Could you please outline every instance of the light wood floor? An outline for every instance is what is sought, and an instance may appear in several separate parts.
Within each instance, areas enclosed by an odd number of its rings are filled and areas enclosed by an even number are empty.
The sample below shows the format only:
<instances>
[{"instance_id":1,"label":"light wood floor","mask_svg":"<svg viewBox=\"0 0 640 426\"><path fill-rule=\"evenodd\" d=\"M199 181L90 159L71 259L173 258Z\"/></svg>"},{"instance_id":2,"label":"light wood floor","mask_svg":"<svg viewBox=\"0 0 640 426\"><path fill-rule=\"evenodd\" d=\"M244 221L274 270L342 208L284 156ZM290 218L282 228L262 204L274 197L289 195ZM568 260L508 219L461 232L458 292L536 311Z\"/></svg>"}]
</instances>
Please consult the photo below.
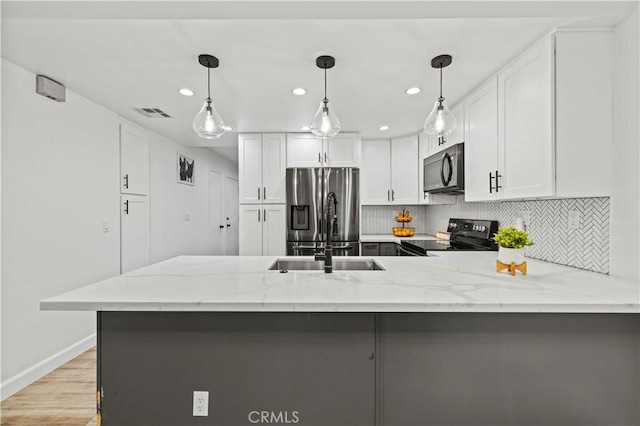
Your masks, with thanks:
<instances>
[{"instance_id":1,"label":"light wood floor","mask_svg":"<svg viewBox=\"0 0 640 426\"><path fill-rule=\"evenodd\" d=\"M0 408L0 426L24 426L28 425L49 426L96 426L96 350L93 348L3 401Z\"/></svg>"}]
</instances>

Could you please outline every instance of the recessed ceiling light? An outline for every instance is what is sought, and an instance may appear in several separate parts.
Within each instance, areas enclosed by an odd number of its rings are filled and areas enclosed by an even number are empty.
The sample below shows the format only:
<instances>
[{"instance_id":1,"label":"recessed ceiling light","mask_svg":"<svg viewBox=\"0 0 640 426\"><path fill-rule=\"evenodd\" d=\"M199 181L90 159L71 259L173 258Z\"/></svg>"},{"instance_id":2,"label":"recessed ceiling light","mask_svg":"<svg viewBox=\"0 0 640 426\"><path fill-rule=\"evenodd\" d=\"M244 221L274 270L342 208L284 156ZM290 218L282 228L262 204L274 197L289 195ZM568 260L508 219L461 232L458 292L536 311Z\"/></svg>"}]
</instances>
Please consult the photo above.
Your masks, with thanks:
<instances>
[{"instance_id":1,"label":"recessed ceiling light","mask_svg":"<svg viewBox=\"0 0 640 426\"><path fill-rule=\"evenodd\" d=\"M232 127L228 126L223 126L224 130L227 131L231 131L232 129Z\"/></svg>"},{"instance_id":2,"label":"recessed ceiling light","mask_svg":"<svg viewBox=\"0 0 640 426\"><path fill-rule=\"evenodd\" d=\"M195 93L193 91L187 88L180 88L178 92L183 95L186 96L191 96Z\"/></svg>"},{"instance_id":3,"label":"recessed ceiling light","mask_svg":"<svg viewBox=\"0 0 640 426\"><path fill-rule=\"evenodd\" d=\"M306 94L306 90L303 88L294 88L292 91L293 94L301 96L302 95Z\"/></svg>"},{"instance_id":4,"label":"recessed ceiling light","mask_svg":"<svg viewBox=\"0 0 640 426\"><path fill-rule=\"evenodd\" d=\"M308 126L303 126L302 125L301 130L305 131L309 131L310 129L310 127Z\"/></svg>"},{"instance_id":5,"label":"recessed ceiling light","mask_svg":"<svg viewBox=\"0 0 640 426\"><path fill-rule=\"evenodd\" d=\"M412 87L408 89L404 92L410 95L413 95L418 93L422 90L418 87Z\"/></svg>"},{"instance_id":6,"label":"recessed ceiling light","mask_svg":"<svg viewBox=\"0 0 640 426\"><path fill-rule=\"evenodd\" d=\"M384 131L385 131L389 129L389 126L385 125L383 125L379 127L379 130Z\"/></svg>"}]
</instances>

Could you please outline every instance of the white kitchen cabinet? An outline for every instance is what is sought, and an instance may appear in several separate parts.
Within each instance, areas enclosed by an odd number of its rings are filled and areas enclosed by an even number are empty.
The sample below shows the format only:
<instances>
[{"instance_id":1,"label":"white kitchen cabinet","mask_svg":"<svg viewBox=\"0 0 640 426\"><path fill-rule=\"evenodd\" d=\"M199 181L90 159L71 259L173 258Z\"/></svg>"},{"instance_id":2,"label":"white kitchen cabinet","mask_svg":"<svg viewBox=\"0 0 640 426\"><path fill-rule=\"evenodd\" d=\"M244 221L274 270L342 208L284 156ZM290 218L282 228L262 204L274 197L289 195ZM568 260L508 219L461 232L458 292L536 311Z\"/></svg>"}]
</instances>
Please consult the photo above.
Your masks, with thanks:
<instances>
[{"instance_id":1,"label":"white kitchen cabinet","mask_svg":"<svg viewBox=\"0 0 640 426\"><path fill-rule=\"evenodd\" d=\"M430 155L438 152L455 144L465 142L465 110L463 101L458 103L450 109L450 110L457 120L457 126L451 134L443 138L433 136L429 136L429 149Z\"/></svg>"},{"instance_id":2,"label":"white kitchen cabinet","mask_svg":"<svg viewBox=\"0 0 640 426\"><path fill-rule=\"evenodd\" d=\"M466 128L465 155L465 201L478 201L493 200L497 198L497 194L494 188L496 175L498 168L498 112L497 79L494 77L466 98L464 103L465 107Z\"/></svg>"},{"instance_id":3,"label":"white kitchen cabinet","mask_svg":"<svg viewBox=\"0 0 640 426\"><path fill-rule=\"evenodd\" d=\"M240 205L239 218L239 255L246 255L266 256L270 255L279 256L286 254L286 209L285 205L279 204L249 205Z\"/></svg>"},{"instance_id":4,"label":"white kitchen cabinet","mask_svg":"<svg viewBox=\"0 0 640 426\"><path fill-rule=\"evenodd\" d=\"M127 194L147 195L149 186L149 135L147 131L143 129L123 121L120 125L120 192Z\"/></svg>"},{"instance_id":5,"label":"white kitchen cabinet","mask_svg":"<svg viewBox=\"0 0 640 426\"><path fill-rule=\"evenodd\" d=\"M310 133L303 133L301 134L293 133L287 135L287 167L360 167L360 139L358 133L340 133L332 139L321 139Z\"/></svg>"},{"instance_id":6,"label":"white kitchen cabinet","mask_svg":"<svg viewBox=\"0 0 640 426\"><path fill-rule=\"evenodd\" d=\"M136 269L149 265L150 257L149 205L147 196L121 194L120 241L120 272L123 274Z\"/></svg>"},{"instance_id":7,"label":"white kitchen cabinet","mask_svg":"<svg viewBox=\"0 0 640 426\"><path fill-rule=\"evenodd\" d=\"M285 134L240 134L238 138L239 154L239 198L241 204L286 203L286 188L285 181L286 165L286 141Z\"/></svg>"},{"instance_id":8,"label":"white kitchen cabinet","mask_svg":"<svg viewBox=\"0 0 640 426\"><path fill-rule=\"evenodd\" d=\"M465 141L465 201L471 201L561 197L593 197L610 195L612 183L612 35L610 31L592 30L572 30L565 32L557 32L544 38L503 69L498 75L464 100L466 128Z\"/></svg>"},{"instance_id":9,"label":"white kitchen cabinet","mask_svg":"<svg viewBox=\"0 0 640 426\"><path fill-rule=\"evenodd\" d=\"M362 141L362 160L361 172L362 204L366 205L395 204L419 204L419 173L418 134L406 137L390 140Z\"/></svg>"},{"instance_id":10,"label":"white kitchen cabinet","mask_svg":"<svg viewBox=\"0 0 640 426\"><path fill-rule=\"evenodd\" d=\"M553 38L545 38L498 75L498 155L499 171L498 198L503 199L537 197L546 197L554 195L554 176L553 99L553 66L552 61L553 51Z\"/></svg>"},{"instance_id":11,"label":"white kitchen cabinet","mask_svg":"<svg viewBox=\"0 0 640 426\"><path fill-rule=\"evenodd\" d=\"M456 204L456 195L446 194L436 194L424 192L424 159L431 155L429 149L430 137L424 132L419 133L419 150L418 183L419 187L418 190L419 204L431 205L446 204Z\"/></svg>"}]
</instances>

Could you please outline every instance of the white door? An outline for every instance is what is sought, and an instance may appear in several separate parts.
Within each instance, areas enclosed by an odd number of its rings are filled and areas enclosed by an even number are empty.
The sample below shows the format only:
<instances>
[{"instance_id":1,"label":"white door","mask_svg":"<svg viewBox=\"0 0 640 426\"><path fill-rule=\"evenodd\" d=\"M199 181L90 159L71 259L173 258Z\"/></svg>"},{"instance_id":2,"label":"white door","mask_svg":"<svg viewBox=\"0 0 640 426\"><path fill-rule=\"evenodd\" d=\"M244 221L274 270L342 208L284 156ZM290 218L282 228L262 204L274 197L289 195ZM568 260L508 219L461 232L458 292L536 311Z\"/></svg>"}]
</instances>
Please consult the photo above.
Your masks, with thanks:
<instances>
[{"instance_id":1,"label":"white door","mask_svg":"<svg viewBox=\"0 0 640 426\"><path fill-rule=\"evenodd\" d=\"M149 137L148 133L142 129L124 122L120 124L120 177L121 193L146 195L148 192L149 168Z\"/></svg>"},{"instance_id":2,"label":"white door","mask_svg":"<svg viewBox=\"0 0 640 426\"><path fill-rule=\"evenodd\" d=\"M391 140L391 201L395 204L419 204L419 148L418 135L413 135L407 137Z\"/></svg>"},{"instance_id":3,"label":"white door","mask_svg":"<svg viewBox=\"0 0 640 426\"><path fill-rule=\"evenodd\" d=\"M211 236L211 254L216 255L223 255L226 251L226 218L222 215L224 214L223 181L223 177L221 173L209 170L209 225Z\"/></svg>"},{"instance_id":4,"label":"white door","mask_svg":"<svg viewBox=\"0 0 640 426\"><path fill-rule=\"evenodd\" d=\"M224 190L225 198L224 206L226 223L226 255L239 255L239 214L238 191L238 181L230 177L226 177Z\"/></svg>"},{"instance_id":5,"label":"white door","mask_svg":"<svg viewBox=\"0 0 640 426\"><path fill-rule=\"evenodd\" d=\"M465 138L465 201L475 201L492 200L497 198L495 186L495 176L498 169L498 127L497 78L492 79L464 100L466 125Z\"/></svg>"},{"instance_id":6,"label":"white door","mask_svg":"<svg viewBox=\"0 0 640 426\"><path fill-rule=\"evenodd\" d=\"M249 256L253 255L258 256L262 256L262 229L263 205L252 205L246 204L239 206L239 255L244 256Z\"/></svg>"},{"instance_id":7,"label":"white door","mask_svg":"<svg viewBox=\"0 0 640 426\"><path fill-rule=\"evenodd\" d=\"M239 181L240 183L239 192L240 203L262 203L262 194L263 190L262 179L262 134L240 134L238 137L238 143L239 155L238 159Z\"/></svg>"},{"instance_id":8,"label":"white door","mask_svg":"<svg viewBox=\"0 0 640 426\"><path fill-rule=\"evenodd\" d=\"M362 141L362 162L360 170L361 179L361 203L364 205L391 204L391 170L390 147L390 141L384 140L382 141Z\"/></svg>"},{"instance_id":9,"label":"white door","mask_svg":"<svg viewBox=\"0 0 640 426\"><path fill-rule=\"evenodd\" d=\"M316 136L310 133L306 134L287 134L287 167L318 167L322 166L323 156L323 144L321 139L316 138Z\"/></svg>"},{"instance_id":10,"label":"white door","mask_svg":"<svg viewBox=\"0 0 640 426\"><path fill-rule=\"evenodd\" d=\"M263 234L262 255L267 256L281 256L286 255L286 208L284 204L276 205L278 204L264 204L262 217L263 223L262 236Z\"/></svg>"},{"instance_id":11,"label":"white door","mask_svg":"<svg viewBox=\"0 0 640 426\"><path fill-rule=\"evenodd\" d=\"M286 138L285 134L263 134L262 139L262 199L264 203L286 203Z\"/></svg>"},{"instance_id":12,"label":"white door","mask_svg":"<svg viewBox=\"0 0 640 426\"><path fill-rule=\"evenodd\" d=\"M550 196L554 194L554 144L552 119L554 107L552 74L552 41L546 38L498 75L499 120L500 125L498 135L499 169L502 175L498 197L502 199L511 198L538 197Z\"/></svg>"},{"instance_id":13,"label":"white door","mask_svg":"<svg viewBox=\"0 0 640 426\"><path fill-rule=\"evenodd\" d=\"M360 167L360 151L361 151L359 134L355 133L339 133L338 135L331 139L324 140L323 155L324 166L333 167Z\"/></svg>"},{"instance_id":14,"label":"white door","mask_svg":"<svg viewBox=\"0 0 640 426\"><path fill-rule=\"evenodd\" d=\"M132 195L121 195L121 253L121 274L149 265L149 226L148 201L146 196Z\"/></svg>"}]
</instances>

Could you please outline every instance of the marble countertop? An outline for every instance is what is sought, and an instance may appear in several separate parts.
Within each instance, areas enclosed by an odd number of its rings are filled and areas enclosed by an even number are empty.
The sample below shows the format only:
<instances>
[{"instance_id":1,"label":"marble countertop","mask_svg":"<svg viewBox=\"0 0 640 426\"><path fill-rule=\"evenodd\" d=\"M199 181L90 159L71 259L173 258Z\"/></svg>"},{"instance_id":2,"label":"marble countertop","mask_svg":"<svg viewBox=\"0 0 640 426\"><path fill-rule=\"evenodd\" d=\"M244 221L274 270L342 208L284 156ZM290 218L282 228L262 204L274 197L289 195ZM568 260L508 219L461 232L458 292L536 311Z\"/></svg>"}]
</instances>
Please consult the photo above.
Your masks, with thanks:
<instances>
[{"instance_id":1,"label":"marble countertop","mask_svg":"<svg viewBox=\"0 0 640 426\"><path fill-rule=\"evenodd\" d=\"M371 235L361 235L359 239L362 243L377 242L393 242L399 244L401 240L435 240L437 237L430 235L415 235L412 237L398 237L391 234L385 235L377 235L373 234Z\"/></svg>"},{"instance_id":2,"label":"marble countertop","mask_svg":"<svg viewBox=\"0 0 640 426\"><path fill-rule=\"evenodd\" d=\"M496 252L439 252L430 257L378 257L374 258L386 271L335 271L331 275L318 271L291 271L284 273L267 270L279 257L181 256L40 301L41 310L130 311L216 311L391 312L526 312L561 313L640 313L640 283L540 261L528 259L528 275L511 277L507 272L495 273Z\"/></svg>"}]
</instances>

